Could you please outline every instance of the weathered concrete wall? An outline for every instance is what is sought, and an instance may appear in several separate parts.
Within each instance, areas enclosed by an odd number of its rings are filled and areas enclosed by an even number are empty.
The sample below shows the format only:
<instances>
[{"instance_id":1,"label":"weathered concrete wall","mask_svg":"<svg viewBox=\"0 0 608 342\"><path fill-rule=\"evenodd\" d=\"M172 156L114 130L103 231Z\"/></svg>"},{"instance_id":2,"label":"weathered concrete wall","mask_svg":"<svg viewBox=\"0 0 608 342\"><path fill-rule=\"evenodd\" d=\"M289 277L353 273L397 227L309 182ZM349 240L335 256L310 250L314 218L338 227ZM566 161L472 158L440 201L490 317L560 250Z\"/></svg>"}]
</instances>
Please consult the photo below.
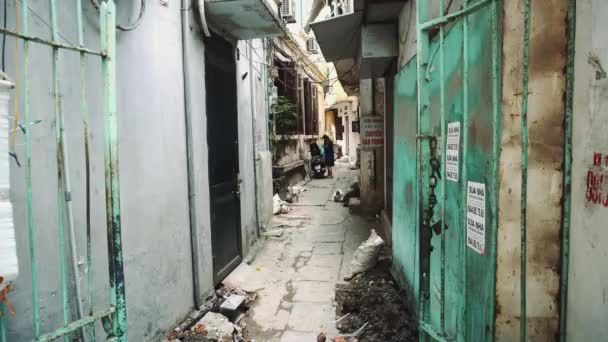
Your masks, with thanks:
<instances>
[{"instance_id":1,"label":"weathered concrete wall","mask_svg":"<svg viewBox=\"0 0 608 342\"><path fill-rule=\"evenodd\" d=\"M608 325L604 324L604 317L608 317L608 273L606 269L606 257L608 253L608 232L605 225L608 220L608 209L605 205L594 203L589 188L594 189L596 194L601 192L605 202L607 190L606 185L594 183L590 175L608 175L608 166L605 159L608 154L607 125L606 117L608 92L608 83L602 71L608 70L608 46L605 35L608 25L605 19L608 14L608 3L600 0L577 0L574 93L573 159L570 249L569 288L567 306L567 341L601 341L608 340ZM596 153L602 156L600 163L594 166L594 157Z\"/></svg>"},{"instance_id":2,"label":"weathered concrete wall","mask_svg":"<svg viewBox=\"0 0 608 342\"><path fill-rule=\"evenodd\" d=\"M363 210L372 213L379 212L384 206L384 147L365 150L361 149L361 203ZM384 79L365 79L360 81L360 108L362 117L374 115L384 116ZM374 81L374 86L371 85Z\"/></svg>"},{"instance_id":3,"label":"weathered concrete wall","mask_svg":"<svg viewBox=\"0 0 608 342\"><path fill-rule=\"evenodd\" d=\"M158 339L164 330L177 322L190 311L194 304L189 217L180 20L180 2L171 2L167 8L157 3L148 3L145 17L138 29L117 35L117 89L123 249L125 273L129 334L129 340L149 341ZM31 116L44 121L32 129L32 165L36 259L39 283L42 333L61 327L58 223L56 192L55 125L52 107L50 49L36 45L31 47L30 78ZM87 93L91 122L91 185L94 303L97 310L108 306L107 254L105 224L103 146L100 64L95 58L89 58ZM83 134L80 109L81 104L79 62L78 54L61 51L62 108L65 116L71 175L73 184L74 212L79 260L85 256L85 231ZM23 169L13 164L11 174L21 273L11 299L18 309L18 318L8 320L9 340L22 341L32 339L31 283L28 252L24 177ZM73 44L78 43L73 3L58 2L59 24L63 40ZM30 34L49 36L48 2L30 3ZM85 39L88 46L99 47L98 13L86 2ZM191 65L199 77L192 80L195 91L204 96L204 59L199 58ZM118 3L118 21L124 23L135 14L130 2ZM204 133L194 142L201 153L199 162L205 163L206 140ZM202 113L195 132L205 132L204 106L198 106L194 113ZM17 138L17 154L23 159L22 137ZM198 216L203 227L208 220L208 209ZM202 52L202 42L194 38L199 32L194 28L192 40ZM206 182L201 180L198 195L205 197ZM14 62L7 59L8 73L15 75ZM206 179L207 165L198 169ZM9 1L9 13L14 13L14 1ZM15 41L8 39L7 46L12 50ZM14 27L14 17L10 16L9 27ZM73 294L70 290L70 303L74 304ZM210 250L204 244L201 250ZM209 272L204 278L211 280ZM82 268L81 277L86 277ZM86 280L81 285L86 289Z\"/></svg>"},{"instance_id":4,"label":"weathered concrete wall","mask_svg":"<svg viewBox=\"0 0 608 342\"><path fill-rule=\"evenodd\" d=\"M502 56L503 60L503 129L500 167L498 249L497 253L496 340L511 341L519 337L521 310L519 302L521 292L520 277L525 275L527 300L526 311L527 338L531 340L552 340L559 333L559 298L561 255L561 230L564 128L566 73L566 25L567 1L561 0L532 2L530 42L528 127L528 170L522 170L521 157L521 111L523 59L524 1L505 2L503 15L504 31ZM526 273L522 274L520 265L521 173L528 172Z\"/></svg>"},{"instance_id":5,"label":"weathered concrete wall","mask_svg":"<svg viewBox=\"0 0 608 342\"><path fill-rule=\"evenodd\" d=\"M166 330L181 320L195 306L189 210L182 54L181 13L180 3L174 0L166 7L154 2L148 3L144 19L136 30L117 34L117 89L123 249L125 272L129 341L158 341ZM51 50L32 43L30 50L30 98L32 119L44 120L32 128L32 165L36 261L38 272L42 333L48 332L62 325L58 240L54 114L52 110ZM197 262L201 271L199 278L201 297L213 289L213 276L210 232L204 50L201 31L194 13L190 11L190 30L186 37L190 45L189 75L187 80L191 86L194 185L192 192L197 221L196 229L200 254ZM90 114L90 132L94 308L98 310L108 307L109 297L105 217L102 108L101 101L101 65L95 58L89 58L87 70L87 97ZM81 120L81 92L78 54L61 52L61 95L69 153L78 258L83 261L86 245L85 228L83 130ZM253 139L248 77L243 82L239 76L239 127L241 169L246 175L242 185L244 244L249 246L255 237L255 190L253 140L261 151L268 150L264 96L259 80L261 67L254 65L255 73L239 62L239 73L247 69L254 78L254 111L258 121ZM7 319L8 340L23 341L32 339L33 328L24 177L23 169L13 163L11 171L11 196L14 203L20 270L11 299L17 308L17 317ZM59 23L62 40L72 44L78 43L73 3L59 2ZM47 2L30 3L30 34L48 37L50 20ZM86 1L85 40L87 47L99 47L98 12ZM118 21L124 23L136 16L139 6L136 2L118 3ZM14 39L7 38L7 73L16 77L13 56ZM9 27L14 28L15 1L8 1ZM18 135L15 151L23 162L23 135ZM75 306L74 285L70 280L69 288L70 306ZM80 274L83 290L87 285L83 265ZM97 332L100 339L104 336L99 323Z\"/></svg>"},{"instance_id":6,"label":"weathered concrete wall","mask_svg":"<svg viewBox=\"0 0 608 342\"><path fill-rule=\"evenodd\" d=\"M254 142L264 140L260 138L264 135L258 126L267 126L266 122L260 115L260 108L264 108L264 83L263 44L261 40L241 41L236 45L240 55L237 64L237 89L239 145L239 177L242 181L240 188L241 194L241 223L242 251L245 256L258 237L258 216L264 213L257 213L256 194L258 190L258 184L256 184L256 177L272 177L272 175L257 175L255 162L257 158L257 151L264 151L265 144L254 148ZM259 192L267 195L262 197L267 202L273 198L268 198L268 192ZM260 172L265 169L259 166Z\"/></svg>"}]
</instances>

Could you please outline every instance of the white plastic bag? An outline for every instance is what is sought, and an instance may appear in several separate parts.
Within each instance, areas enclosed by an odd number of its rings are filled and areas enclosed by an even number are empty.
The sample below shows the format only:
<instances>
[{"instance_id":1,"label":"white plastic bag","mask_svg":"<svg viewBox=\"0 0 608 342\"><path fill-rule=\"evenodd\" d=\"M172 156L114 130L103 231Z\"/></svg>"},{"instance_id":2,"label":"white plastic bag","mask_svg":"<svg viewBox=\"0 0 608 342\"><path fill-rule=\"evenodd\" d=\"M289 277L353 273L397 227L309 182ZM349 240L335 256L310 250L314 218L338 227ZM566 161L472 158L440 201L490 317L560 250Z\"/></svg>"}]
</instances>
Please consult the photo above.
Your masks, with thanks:
<instances>
[{"instance_id":1,"label":"white plastic bag","mask_svg":"<svg viewBox=\"0 0 608 342\"><path fill-rule=\"evenodd\" d=\"M379 253L384 242L382 238L372 228L369 238L358 247L353 256L353 259L350 264L349 275L345 278L349 279L358 274L370 270L376 265Z\"/></svg>"},{"instance_id":2,"label":"white plastic bag","mask_svg":"<svg viewBox=\"0 0 608 342\"><path fill-rule=\"evenodd\" d=\"M9 156L8 152L9 145L8 141L9 131L9 126L8 121L10 96L9 92L12 85L9 81L0 81L0 184L0 291L11 281L15 280L18 274L18 263L16 249L16 243L14 230L12 206L9 196L10 191L9 168Z\"/></svg>"},{"instance_id":3,"label":"white plastic bag","mask_svg":"<svg viewBox=\"0 0 608 342\"><path fill-rule=\"evenodd\" d=\"M273 198L273 214L276 215L280 213L281 209L281 202L282 202L278 194L275 194Z\"/></svg>"}]
</instances>

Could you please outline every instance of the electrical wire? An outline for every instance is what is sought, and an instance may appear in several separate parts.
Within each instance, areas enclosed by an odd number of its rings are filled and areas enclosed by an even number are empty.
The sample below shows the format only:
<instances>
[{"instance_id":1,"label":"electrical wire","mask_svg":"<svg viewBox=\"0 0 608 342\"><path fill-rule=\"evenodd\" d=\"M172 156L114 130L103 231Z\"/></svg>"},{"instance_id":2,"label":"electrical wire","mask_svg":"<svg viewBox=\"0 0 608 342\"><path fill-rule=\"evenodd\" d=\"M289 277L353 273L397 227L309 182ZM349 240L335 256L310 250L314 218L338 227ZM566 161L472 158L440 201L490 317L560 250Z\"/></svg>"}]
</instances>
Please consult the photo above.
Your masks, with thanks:
<instances>
[{"instance_id":1,"label":"electrical wire","mask_svg":"<svg viewBox=\"0 0 608 342\"><path fill-rule=\"evenodd\" d=\"M5 57L6 44L6 33L3 33L2 42L2 71L6 71L5 64L6 55ZM4 0L3 11L3 25L6 30L7 28L7 4L8 0Z\"/></svg>"},{"instance_id":2,"label":"electrical wire","mask_svg":"<svg viewBox=\"0 0 608 342\"><path fill-rule=\"evenodd\" d=\"M140 24L144 16L146 8L146 5L145 0L141 0L140 10L139 13L138 17L135 22L126 26L121 25L117 24L116 27L118 30L125 31L131 31L137 28ZM99 10L99 3L95 0L90 0L91 4L98 10Z\"/></svg>"}]
</instances>

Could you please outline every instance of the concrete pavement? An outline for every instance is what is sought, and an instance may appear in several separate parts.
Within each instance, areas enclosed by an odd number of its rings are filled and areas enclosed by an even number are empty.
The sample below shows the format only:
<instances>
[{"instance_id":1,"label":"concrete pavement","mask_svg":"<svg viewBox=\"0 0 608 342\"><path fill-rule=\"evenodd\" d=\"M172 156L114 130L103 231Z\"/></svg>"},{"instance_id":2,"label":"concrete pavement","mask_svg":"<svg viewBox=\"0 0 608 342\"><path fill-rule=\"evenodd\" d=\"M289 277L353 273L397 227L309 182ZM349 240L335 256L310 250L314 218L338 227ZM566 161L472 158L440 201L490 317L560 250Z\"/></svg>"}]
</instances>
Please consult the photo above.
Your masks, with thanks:
<instances>
[{"instance_id":1,"label":"concrete pavement","mask_svg":"<svg viewBox=\"0 0 608 342\"><path fill-rule=\"evenodd\" d=\"M359 216L352 216L342 204L333 202L332 195L337 187L345 191L359 172L338 167L336 179L315 179L305 185L306 191L301 193L299 201L291 206L292 210L289 214L274 216L271 229L281 229L283 233L281 237L270 237L264 241L255 259L250 265L243 263L224 281L224 285L257 292L257 299L245 318L247 336L254 341L283 342L313 342L321 330L329 336L337 334L335 323L335 305L334 301L336 284L344 278L353 253L357 246L368 237L370 228L375 228L378 223L370 222Z\"/></svg>"}]
</instances>

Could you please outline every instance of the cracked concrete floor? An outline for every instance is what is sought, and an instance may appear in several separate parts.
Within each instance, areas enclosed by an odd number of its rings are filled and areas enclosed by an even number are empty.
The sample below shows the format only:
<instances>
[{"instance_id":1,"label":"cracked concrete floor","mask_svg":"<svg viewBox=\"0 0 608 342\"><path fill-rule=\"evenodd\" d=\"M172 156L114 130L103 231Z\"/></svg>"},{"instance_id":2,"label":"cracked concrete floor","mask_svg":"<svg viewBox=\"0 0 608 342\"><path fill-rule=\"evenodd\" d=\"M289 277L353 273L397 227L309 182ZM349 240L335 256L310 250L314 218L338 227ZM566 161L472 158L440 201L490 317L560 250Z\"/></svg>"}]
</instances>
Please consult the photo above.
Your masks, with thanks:
<instances>
[{"instance_id":1,"label":"cracked concrete floor","mask_svg":"<svg viewBox=\"0 0 608 342\"><path fill-rule=\"evenodd\" d=\"M360 243L368 237L370 228L374 228L378 223L366 221L363 217L350 215L348 208L343 207L341 203L335 203L331 198L336 188L346 191L359 172L337 167L337 176L333 179L315 179L308 183L298 202L291 206L292 210L289 214L274 216L271 229L279 228L283 229L283 236L268 238L264 241L255 259L250 265L243 263L224 281L225 285L255 292L259 295L244 320L247 325L247 335L252 341L285 342L313 342L321 330L329 336L336 336L334 296L336 284L343 280L354 251Z\"/></svg>"}]
</instances>

